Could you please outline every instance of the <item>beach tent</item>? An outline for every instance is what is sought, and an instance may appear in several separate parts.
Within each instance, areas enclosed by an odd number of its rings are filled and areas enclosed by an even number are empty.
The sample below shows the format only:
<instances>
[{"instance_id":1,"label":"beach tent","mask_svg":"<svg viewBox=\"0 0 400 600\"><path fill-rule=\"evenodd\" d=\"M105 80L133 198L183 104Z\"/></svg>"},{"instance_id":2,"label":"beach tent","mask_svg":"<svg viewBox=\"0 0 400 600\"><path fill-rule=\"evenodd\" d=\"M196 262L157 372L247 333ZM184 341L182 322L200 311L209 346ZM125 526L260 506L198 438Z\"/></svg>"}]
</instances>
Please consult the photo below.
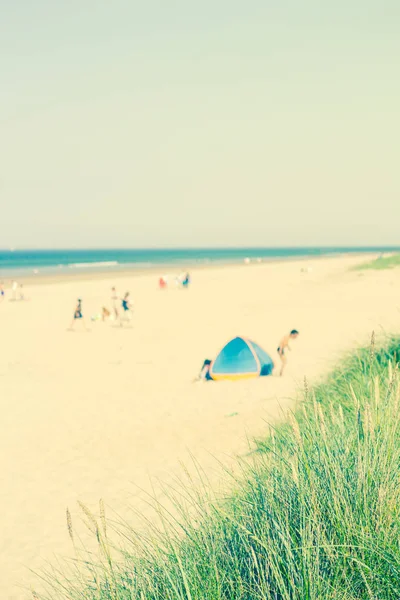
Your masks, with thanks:
<instances>
[{"instance_id":1,"label":"beach tent","mask_svg":"<svg viewBox=\"0 0 400 600\"><path fill-rule=\"evenodd\" d=\"M211 379L216 380L236 380L271 375L274 367L273 361L265 351L253 341L242 337L236 337L225 345L211 365L209 373Z\"/></svg>"}]
</instances>

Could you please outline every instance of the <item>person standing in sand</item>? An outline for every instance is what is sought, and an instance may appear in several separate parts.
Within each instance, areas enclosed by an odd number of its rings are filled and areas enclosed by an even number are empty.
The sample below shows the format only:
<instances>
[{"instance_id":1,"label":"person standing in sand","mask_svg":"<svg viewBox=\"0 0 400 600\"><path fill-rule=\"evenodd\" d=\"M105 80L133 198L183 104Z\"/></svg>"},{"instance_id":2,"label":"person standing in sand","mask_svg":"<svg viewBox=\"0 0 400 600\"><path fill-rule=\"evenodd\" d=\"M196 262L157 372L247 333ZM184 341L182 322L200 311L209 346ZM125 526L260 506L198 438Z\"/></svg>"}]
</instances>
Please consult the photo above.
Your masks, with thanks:
<instances>
[{"instance_id":1,"label":"person standing in sand","mask_svg":"<svg viewBox=\"0 0 400 600\"><path fill-rule=\"evenodd\" d=\"M118 320L119 316L118 303L118 296L115 287L112 287L111 292L111 305L115 320Z\"/></svg>"},{"instance_id":2,"label":"person standing in sand","mask_svg":"<svg viewBox=\"0 0 400 600\"><path fill-rule=\"evenodd\" d=\"M4 301L5 295L4 285L2 281L0 284L0 302Z\"/></svg>"},{"instance_id":3,"label":"person standing in sand","mask_svg":"<svg viewBox=\"0 0 400 600\"><path fill-rule=\"evenodd\" d=\"M285 368L287 364L287 359L285 354L287 350L291 351L291 347L289 345L290 340L298 338L299 333L296 329L292 329L290 333L284 336L281 340L278 348L277 349L279 356L281 360L282 364L280 372L280 376L282 376Z\"/></svg>"},{"instance_id":4,"label":"person standing in sand","mask_svg":"<svg viewBox=\"0 0 400 600\"><path fill-rule=\"evenodd\" d=\"M122 305L123 313L121 316L120 321L120 325L122 328L123 322L124 321L130 321L132 317L131 308L131 304L129 299L130 293L128 292L127 291L122 301Z\"/></svg>"},{"instance_id":5,"label":"person standing in sand","mask_svg":"<svg viewBox=\"0 0 400 600\"><path fill-rule=\"evenodd\" d=\"M82 322L86 331L88 331L88 330L85 323L82 312L82 300L79 298L76 306L73 318L71 325L69 329L71 332L74 328L74 327L76 320L82 320Z\"/></svg>"},{"instance_id":6,"label":"person standing in sand","mask_svg":"<svg viewBox=\"0 0 400 600\"><path fill-rule=\"evenodd\" d=\"M12 283L12 296L11 300L16 301L17 297L17 293L18 285L17 281L14 280Z\"/></svg>"},{"instance_id":7,"label":"person standing in sand","mask_svg":"<svg viewBox=\"0 0 400 600\"><path fill-rule=\"evenodd\" d=\"M24 294L24 291L23 284L20 284L19 287L19 300L22 301L27 299Z\"/></svg>"}]
</instances>

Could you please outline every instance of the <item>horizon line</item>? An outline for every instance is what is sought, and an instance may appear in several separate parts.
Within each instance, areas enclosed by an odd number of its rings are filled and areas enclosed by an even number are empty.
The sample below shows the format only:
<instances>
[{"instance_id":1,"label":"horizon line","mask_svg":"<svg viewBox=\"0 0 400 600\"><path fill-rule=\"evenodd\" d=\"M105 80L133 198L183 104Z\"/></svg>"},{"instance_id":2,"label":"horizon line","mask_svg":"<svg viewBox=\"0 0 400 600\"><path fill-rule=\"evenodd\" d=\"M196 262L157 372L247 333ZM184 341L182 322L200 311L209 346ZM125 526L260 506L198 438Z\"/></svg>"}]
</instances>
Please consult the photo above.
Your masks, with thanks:
<instances>
[{"instance_id":1,"label":"horizon line","mask_svg":"<svg viewBox=\"0 0 400 600\"><path fill-rule=\"evenodd\" d=\"M232 245L220 246L167 246L96 246L78 246L42 247L36 246L4 247L0 247L0 252L39 251L52 251L109 250L145 251L184 250L276 250L321 249L334 250L381 249L400 249L400 244L376 244L370 245L366 244L356 245L349 244L350 245L273 245L269 246L257 245L240 245L236 246Z\"/></svg>"}]
</instances>

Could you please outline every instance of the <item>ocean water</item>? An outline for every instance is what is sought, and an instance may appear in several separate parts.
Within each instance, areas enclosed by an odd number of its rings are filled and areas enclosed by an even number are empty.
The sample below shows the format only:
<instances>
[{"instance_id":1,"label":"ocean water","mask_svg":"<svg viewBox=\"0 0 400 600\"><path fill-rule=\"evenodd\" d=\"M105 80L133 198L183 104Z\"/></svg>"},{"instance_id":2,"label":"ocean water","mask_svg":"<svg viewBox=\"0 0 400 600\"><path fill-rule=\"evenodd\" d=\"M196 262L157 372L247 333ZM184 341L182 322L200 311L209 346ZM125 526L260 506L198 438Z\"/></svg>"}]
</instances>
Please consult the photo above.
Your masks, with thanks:
<instances>
[{"instance_id":1,"label":"ocean water","mask_svg":"<svg viewBox=\"0 0 400 600\"><path fill-rule=\"evenodd\" d=\"M271 248L254 248L250 248L146 249L87 249L43 250L0 250L0 277L6 278L19 275L66 273L76 272L111 271L130 268L143 269L151 267L158 267L163 270L170 268L186 267L205 264L218 264L239 263L245 261L256 262L271 260L321 256L348 253L388 252L400 249L393 247L356 247Z\"/></svg>"}]
</instances>

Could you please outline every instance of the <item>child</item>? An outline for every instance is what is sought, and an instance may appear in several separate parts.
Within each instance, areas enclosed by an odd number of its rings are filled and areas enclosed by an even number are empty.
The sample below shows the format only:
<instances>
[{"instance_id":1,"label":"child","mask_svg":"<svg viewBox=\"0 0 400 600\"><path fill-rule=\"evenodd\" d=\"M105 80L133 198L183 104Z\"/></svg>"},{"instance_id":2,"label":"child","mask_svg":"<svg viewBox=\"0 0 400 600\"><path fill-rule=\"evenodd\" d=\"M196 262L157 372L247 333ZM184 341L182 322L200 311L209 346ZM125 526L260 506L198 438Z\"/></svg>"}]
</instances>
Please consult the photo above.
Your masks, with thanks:
<instances>
[{"instance_id":1,"label":"child","mask_svg":"<svg viewBox=\"0 0 400 600\"><path fill-rule=\"evenodd\" d=\"M287 359L285 355L286 349L291 350L289 345L289 341L298 337L299 333L297 330L293 329L289 334L284 336L281 341L277 350L282 363L282 366L280 372L280 376L282 376L287 363Z\"/></svg>"},{"instance_id":2,"label":"child","mask_svg":"<svg viewBox=\"0 0 400 600\"><path fill-rule=\"evenodd\" d=\"M102 310L102 319L103 323L107 318L109 318L111 314L109 310L105 307L103 305Z\"/></svg>"}]
</instances>

